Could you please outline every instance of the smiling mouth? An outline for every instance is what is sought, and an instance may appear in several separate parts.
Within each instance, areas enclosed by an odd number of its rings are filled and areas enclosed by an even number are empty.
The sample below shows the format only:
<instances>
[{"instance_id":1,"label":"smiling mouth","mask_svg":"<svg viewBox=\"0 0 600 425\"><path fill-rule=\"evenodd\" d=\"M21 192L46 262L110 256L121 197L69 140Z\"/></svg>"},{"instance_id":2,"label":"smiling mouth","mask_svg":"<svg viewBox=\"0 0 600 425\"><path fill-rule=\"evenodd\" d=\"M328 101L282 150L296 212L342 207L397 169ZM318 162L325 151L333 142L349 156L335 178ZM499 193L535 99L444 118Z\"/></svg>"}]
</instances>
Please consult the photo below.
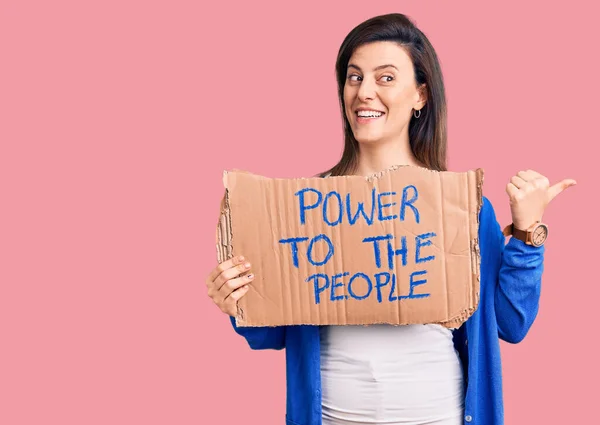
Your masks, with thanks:
<instances>
[{"instance_id":1,"label":"smiling mouth","mask_svg":"<svg viewBox=\"0 0 600 425\"><path fill-rule=\"evenodd\" d=\"M370 111L366 112L360 111L360 116L358 110L355 114L357 123L359 124L363 124L373 122L385 115L385 113L381 112Z\"/></svg>"}]
</instances>

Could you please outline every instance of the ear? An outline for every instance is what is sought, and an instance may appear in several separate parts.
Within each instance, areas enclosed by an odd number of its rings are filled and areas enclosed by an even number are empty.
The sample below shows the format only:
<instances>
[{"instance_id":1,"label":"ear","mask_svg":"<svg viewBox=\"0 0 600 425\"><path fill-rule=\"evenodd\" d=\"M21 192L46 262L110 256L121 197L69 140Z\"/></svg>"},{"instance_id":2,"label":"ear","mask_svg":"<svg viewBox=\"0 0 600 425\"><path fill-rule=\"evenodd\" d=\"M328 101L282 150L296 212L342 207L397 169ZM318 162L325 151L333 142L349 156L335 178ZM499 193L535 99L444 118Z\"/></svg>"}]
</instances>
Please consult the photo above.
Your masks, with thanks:
<instances>
[{"instance_id":1,"label":"ear","mask_svg":"<svg viewBox=\"0 0 600 425\"><path fill-rule=\"evenodd\" d=\"M425 83L423 83L417 90L417 102L414 107L414 109L420 109L426 104L427 100L427 88Z\"/></svg>"}]
</instances>

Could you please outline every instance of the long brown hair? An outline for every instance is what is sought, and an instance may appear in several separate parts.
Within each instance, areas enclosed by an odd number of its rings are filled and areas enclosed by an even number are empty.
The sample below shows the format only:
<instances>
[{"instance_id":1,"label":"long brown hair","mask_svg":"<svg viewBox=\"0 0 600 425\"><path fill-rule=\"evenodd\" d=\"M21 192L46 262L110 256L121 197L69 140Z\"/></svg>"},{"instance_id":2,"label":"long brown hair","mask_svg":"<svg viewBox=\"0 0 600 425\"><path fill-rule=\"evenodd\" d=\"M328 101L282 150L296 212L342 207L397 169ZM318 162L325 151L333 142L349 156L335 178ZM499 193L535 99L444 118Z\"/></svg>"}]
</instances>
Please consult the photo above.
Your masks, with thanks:
<instances>
[{"instance_id":1,"label":"long brown hair","mask_svg":"<svg viewBox=\"0 0 600 425\"><path fill-rule=\"evenodd\" d=\"M358 143L354 136L346 115L343 95L348 63L355 49L364 44L379 41L390 41L398 43L405 48L413 64L417 87L426 84L427 100L419 118L411 117L409 124L409 143L414 156L429 169L446 172L447 120L447 111L444 84L440 65L434 49L428 39L413 23L406 15L393 13L374 17L356 26L346 37L339 49L335 67L339 100L342 115L344 135L344 149L340 161L330 169L320 174L321 177L329 174L336 176L345 175L354 172L358 164Z\"/></svg>"}]
</instances>

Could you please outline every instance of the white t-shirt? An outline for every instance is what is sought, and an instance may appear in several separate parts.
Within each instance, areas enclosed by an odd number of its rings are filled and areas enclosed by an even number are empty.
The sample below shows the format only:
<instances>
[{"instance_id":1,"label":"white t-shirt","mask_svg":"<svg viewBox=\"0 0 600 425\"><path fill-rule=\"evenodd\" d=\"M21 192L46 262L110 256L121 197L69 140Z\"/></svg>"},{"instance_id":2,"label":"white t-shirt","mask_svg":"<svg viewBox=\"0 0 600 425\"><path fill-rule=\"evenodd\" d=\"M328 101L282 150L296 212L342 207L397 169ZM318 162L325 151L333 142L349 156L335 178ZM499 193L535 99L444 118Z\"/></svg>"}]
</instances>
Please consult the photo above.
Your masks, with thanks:
<instances>
[{"instance_id":1,"label":"white t-shirt","mask_svg":"<svg viewBox=\"0 0 600 425\"><path fill-rule=\"evenodd\" d=\"M367 326L325 326L321 328L321 366L323 425L395 424L429 424L458 425L463 424L464 394L462 365L453 344L451 331L439 325L413 325L397 326L380 324Z\"/></svg>"}]
</instances>

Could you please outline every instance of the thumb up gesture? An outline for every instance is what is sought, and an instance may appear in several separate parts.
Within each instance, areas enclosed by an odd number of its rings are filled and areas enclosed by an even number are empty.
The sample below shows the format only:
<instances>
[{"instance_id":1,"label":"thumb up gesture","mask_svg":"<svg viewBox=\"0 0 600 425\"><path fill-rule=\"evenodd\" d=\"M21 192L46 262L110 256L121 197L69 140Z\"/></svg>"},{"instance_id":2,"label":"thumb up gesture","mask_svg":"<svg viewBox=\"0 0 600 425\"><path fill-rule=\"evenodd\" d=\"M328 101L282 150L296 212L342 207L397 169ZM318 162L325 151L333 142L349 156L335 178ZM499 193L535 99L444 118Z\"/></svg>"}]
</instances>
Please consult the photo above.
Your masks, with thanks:
<instances>
[{"instance_id":1,"label":"thumb up gesture","mask_svg":"<svg viewBox=\"0 0 600 425\"><path fill-rule=\"evenodd\" d=\"M537 221L541 221L544 212L547 206L550 202L567 188L576 184L576 181L572 179L565 179L551 186L548 178L537 172L532 170L520 171L514 176L510 180L506 187L506 191L509 197L512 219L515 228L523 230L527 229Z\"/></svg>"}]
</instances>

